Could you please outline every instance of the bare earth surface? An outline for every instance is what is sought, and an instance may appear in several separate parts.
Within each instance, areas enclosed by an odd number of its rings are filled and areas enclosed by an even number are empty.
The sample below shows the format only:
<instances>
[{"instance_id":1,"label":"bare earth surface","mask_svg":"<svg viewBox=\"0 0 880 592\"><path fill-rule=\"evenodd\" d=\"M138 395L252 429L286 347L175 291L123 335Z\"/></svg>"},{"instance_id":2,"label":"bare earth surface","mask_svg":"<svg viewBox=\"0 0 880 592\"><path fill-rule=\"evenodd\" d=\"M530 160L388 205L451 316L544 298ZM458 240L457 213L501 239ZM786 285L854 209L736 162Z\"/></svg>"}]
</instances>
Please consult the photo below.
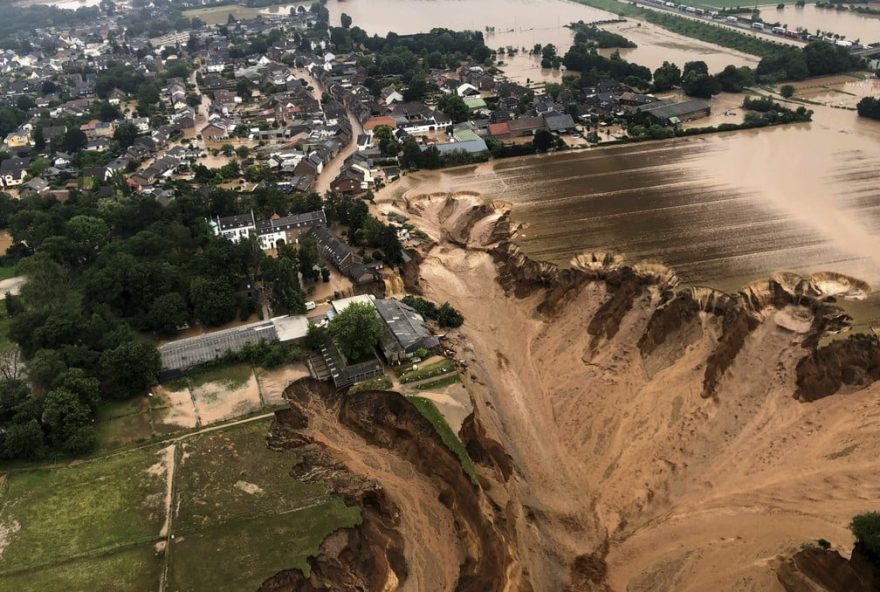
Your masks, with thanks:
<instances>
[{"instance_id":1,"label":"bare earth surface","mask_svg":"<svg viewBox=\"0 0 880 592\"><path fill-rule=\"evenodd\" d=\"M570 567L577 556L597 553L607 560L607 586L616 591L782 590L773 570L779 557L821 537L846 550L853 544L846 526L853 515L871 509L880 495L880 405L877 386L808 403L795 400L795 363L806 354L798 311L768 312L723 375L715 397L701 398L706 361L722 336L719 318L701 312L690 329L670 335L663 348L644 358L637 345L660 299L656 286L646 289L623 315L616 335L593 346L586 327L609 296L604 282L590 282L552 314L538 314L543 289L520 299L502 289L492 256L482 248L501 212L476 214L477 198L462 195L453 205L442 196L395 203L438 242L420 266L419 281L426 298L452 303L467 319L456 344L457 358L468 366L462 377L490 437L498 440L512 457L516 474L507 485L522 564L536 590L561 590L570 580ZM467 249L448 240L466 241Z\"/></svg>"}]
</instances>

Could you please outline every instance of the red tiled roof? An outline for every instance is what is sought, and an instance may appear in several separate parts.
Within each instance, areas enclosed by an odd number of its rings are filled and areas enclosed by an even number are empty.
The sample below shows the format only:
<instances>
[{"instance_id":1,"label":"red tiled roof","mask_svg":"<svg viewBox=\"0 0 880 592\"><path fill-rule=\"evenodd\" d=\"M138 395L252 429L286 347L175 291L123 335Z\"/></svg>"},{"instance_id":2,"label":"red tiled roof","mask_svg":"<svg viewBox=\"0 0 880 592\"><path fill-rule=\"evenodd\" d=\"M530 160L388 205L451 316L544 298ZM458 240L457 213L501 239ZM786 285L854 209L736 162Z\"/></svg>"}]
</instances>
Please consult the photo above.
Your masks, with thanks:
<instances>
[{"instance_id":1,"label":"red tiled roof","mask_svg":"<svg viewBox=\"0 0 880 592\"><path fill-rule=\"evenodd\" d=\"M488 127L489 135L496 136L506 134L510 132L510 125L506 122L502 122L500 123L490 124Z\"/></svg>"},{"instance_id":2,"label":"red tiled roof","mask_svg":"<svg viewBox=\"0 0 880 592\"><path fill-rule=\"evenodd\" d=\"M395 129L397 125L395 121L392 117L388 116L381 116L379 117L373 117L366 121L363 126L365 130L372 130L379 126L385 125Z\"/></svg>"}]
</instances>

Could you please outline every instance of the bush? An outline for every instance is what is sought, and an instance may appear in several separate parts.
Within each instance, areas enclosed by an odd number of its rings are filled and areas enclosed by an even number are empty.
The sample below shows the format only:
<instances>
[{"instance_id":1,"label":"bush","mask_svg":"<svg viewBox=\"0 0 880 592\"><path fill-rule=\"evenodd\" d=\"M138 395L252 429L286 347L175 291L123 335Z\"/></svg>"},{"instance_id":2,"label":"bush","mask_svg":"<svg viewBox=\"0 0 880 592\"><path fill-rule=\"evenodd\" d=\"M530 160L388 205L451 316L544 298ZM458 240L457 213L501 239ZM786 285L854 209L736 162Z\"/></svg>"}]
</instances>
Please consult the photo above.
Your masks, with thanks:
<instances>
[{"instance_id":1,"label":"bush","mask_svg":"<svg viewBox=\"0 0 880 592\"><path fill-rule=\"evenodd\" d=\"M849 527L857 542L863 545L876 558L880 558L880 513L874 512L868 512L855 516L852 520Z\"/></svg>"},{"instance_id":2,"label":"bush","mask_svg":"<svg viewBox=\"0 0 880 592\"><path fill-rule=\"evenodd\" d=\"M785 98L791 98L795 93L795 87L787 84L782 86L779 91L781 96Z\"/></svg>"}]
</instances>

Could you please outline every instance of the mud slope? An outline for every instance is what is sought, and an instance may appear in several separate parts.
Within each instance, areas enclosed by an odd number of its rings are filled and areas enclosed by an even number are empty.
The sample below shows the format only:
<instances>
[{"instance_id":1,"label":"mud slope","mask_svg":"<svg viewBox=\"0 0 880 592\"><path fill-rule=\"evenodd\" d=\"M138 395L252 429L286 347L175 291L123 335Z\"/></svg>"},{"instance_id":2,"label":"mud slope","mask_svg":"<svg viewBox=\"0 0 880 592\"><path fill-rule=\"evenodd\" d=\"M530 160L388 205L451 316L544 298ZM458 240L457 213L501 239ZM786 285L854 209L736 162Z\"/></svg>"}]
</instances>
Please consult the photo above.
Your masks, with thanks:
<instances>
[{"instance_id":1,"label":"mud slope","mask_svg":"<svg viewBox=\"0 0 880 592\"><path fill-rule=\"evenodd\" d=\"M709 290L675 290L675 275L659 266L625 266L615 257L594 253L577 259L575 268L565 270L526 259L508 239L514 235L503 204L483 204L475 196L411 196L396 205L435 241L406 272L407 286L438 302L448 301L463 312L467 323L449 341L466 367L464 374L483 433L503 446L513 474L503 486L517 559L510 568L535 590L699 591L712 590L785 590L776 575L778 564L805 543L822 536L844 550L853 545L846 527L852 515L871 508L880 495L880 449L879 348L872 338L815 351L820 332L840 327L846 321L824 298L854 283L825 274L804 279L785 273L730 296Z\"/></svg>"},{"instance_id":2,"label":"mud slope","mask_svg":"<svg viewBox=\"0 0 880 592\"><path fill-rule=\"evenodd\" d=\"M451 451L446 448L429 422L398 393L368 392L349 397L335 393L327 384L303 378L284 391L291 408L278 413L269 433L269 447L295 454L300 460L292 474L303 481L323 481L329 489L363 510L363 523L358 527L337 532L324 542L320 556L312 560L309 578L297 570L283 571L263 583L262 592L337 590L391 591L453 590L463 592L486 592L508 590L506 572L512 560L503 523L484 499L480 488L472 483Z\"/></svg>"}]
</instances>

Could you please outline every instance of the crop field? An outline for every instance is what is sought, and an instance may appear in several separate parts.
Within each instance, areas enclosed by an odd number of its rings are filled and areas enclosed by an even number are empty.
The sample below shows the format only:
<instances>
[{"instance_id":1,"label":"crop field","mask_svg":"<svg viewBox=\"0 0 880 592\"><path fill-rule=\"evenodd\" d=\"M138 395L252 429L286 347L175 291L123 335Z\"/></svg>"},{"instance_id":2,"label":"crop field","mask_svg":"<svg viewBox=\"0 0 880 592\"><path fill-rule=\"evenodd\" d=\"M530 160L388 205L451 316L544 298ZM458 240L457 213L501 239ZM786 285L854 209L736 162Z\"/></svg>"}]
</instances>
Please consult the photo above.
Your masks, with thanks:
<instances>
[{"instance_id":1,"label":"crop field","mask_svg":"<svg viewBox=\"0 0 880 592\"><path fill-rule=\"evenodd\" d=\"M156 445L78 463L68 467L12 472L0 481L0 590L55 592L77 590L125 592L257 589L262 581L281 570L291 568L307 569L307 558L317 552L323 539L335 530L359 524L360 512L327 493L321 484L304 484L293 479L288 472L298 460L295 455L270 451L264 442L271 420L261 419L209 432L186 435L162 448Z\"/></svg>"}]
</instances>

